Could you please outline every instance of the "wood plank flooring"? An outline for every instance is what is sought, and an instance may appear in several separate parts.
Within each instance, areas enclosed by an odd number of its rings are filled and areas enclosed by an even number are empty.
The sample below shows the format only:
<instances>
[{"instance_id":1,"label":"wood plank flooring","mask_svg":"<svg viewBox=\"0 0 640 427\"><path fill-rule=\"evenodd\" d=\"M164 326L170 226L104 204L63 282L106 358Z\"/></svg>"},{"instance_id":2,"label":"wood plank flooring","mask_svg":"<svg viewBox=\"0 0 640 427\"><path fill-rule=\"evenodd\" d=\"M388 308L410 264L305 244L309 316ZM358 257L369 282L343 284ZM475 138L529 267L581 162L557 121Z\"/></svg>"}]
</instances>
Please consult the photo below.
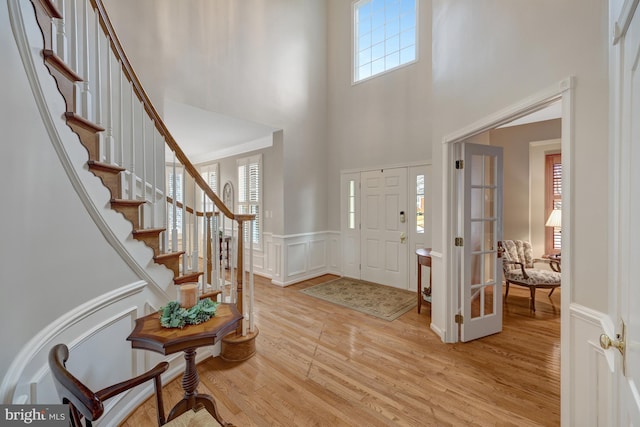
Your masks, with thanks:
<instances>
[{"instance_id":1,"label":"wood plank flooring","mask_svg":"<svg viewBox=\"0 0 640 427\"><path fill-rule=\"evenodd\" d=\"M430 305L424 304L420 315L415 309L390 322L319 300L298 291L304 288L336 277L325 276L284 288L271 285L268 280L255 276L256 322L260 330L256 356L244 363L227 363L218 358L207 359L198 365L200 377L199 392L213 395L225 420L239 427L256 426L559 426L560 422L560 295L559 288L550 299L544 290L538 291L535 314L529 311L529 289L512 286L504 310L504 325L502 333L468 343L445 344L429 329ZM155 408L153 400L147 400L121 425L125 427L155 426ZM179 377L164 387L166 411L182 397Z\"/></svg>"}]
</instances>

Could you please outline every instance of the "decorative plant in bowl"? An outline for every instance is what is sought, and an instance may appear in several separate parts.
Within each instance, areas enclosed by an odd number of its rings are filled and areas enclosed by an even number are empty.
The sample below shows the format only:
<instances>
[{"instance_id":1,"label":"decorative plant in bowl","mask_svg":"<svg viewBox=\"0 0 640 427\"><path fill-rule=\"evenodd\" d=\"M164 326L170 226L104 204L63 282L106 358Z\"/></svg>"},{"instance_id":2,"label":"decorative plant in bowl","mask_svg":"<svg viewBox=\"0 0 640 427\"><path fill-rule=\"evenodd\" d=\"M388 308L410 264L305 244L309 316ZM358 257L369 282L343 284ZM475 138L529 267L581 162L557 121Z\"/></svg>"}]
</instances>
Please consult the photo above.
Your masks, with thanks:
<instances>
[{"instance_id":1,"label":"decorative plant in bowl","mask_svg":"<svg viewBox=\"0 0 640 427\"><path fill-rule=\"evenodd\" d=\"M195 305L190 308L185 308L181 307L178 301L171 301L164 306L160 308L160 322L163 327L168 328L182 328L186 325L193 325L205 322L216 314L218 303L212 301L209 297L198 301Z\"/></svg>"}]
</instances>

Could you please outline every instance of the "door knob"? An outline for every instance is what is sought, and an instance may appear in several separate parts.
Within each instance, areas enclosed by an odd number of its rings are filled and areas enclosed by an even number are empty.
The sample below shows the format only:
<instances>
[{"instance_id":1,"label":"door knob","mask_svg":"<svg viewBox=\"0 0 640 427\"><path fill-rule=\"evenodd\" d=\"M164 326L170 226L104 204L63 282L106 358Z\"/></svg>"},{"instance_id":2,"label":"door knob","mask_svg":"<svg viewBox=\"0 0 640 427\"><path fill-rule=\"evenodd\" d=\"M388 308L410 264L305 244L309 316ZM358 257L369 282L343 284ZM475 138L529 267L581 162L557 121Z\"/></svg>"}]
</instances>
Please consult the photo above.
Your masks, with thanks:
<instances>
[{"instance_id":1,"label":"door knob","mask_svg":"<svg viewBox=\"0 0 640 427\"><path fill-rule=\"evenodd\" d=\"M625 345L624 341L621 338L619 334L616 335L616 339L612 340L609 336L605 334L600 334L600 346L604 349L608 349L612 347L617 348L620 352L620 353L624 355Z\"/></svg>"},{"instance_id":2,"label":"door knob","mask_svg":"<svg viewBox=\"0 0 640 427\"><path fill-rule=\"evenodd\" d=\"M601 334L599 342L601 347L606 350L613 347L618 349L622 356L622 372L625 377L626 375L626 344L625 340L626 332L625 323L621 320L620 327L621 333L617 333L615 339L611 339L607 334Z\"/></svg>"},{"instance_id":3,"label":"door knob","mask_svg":"<svg viewBox=\"0 0 640 427\"><path fill-rule=\"evenodd\" d=\"M400 235L400 241L401 243L405 243L406 237L406 235L403 231Z\"/></svg>"}]
</instances>

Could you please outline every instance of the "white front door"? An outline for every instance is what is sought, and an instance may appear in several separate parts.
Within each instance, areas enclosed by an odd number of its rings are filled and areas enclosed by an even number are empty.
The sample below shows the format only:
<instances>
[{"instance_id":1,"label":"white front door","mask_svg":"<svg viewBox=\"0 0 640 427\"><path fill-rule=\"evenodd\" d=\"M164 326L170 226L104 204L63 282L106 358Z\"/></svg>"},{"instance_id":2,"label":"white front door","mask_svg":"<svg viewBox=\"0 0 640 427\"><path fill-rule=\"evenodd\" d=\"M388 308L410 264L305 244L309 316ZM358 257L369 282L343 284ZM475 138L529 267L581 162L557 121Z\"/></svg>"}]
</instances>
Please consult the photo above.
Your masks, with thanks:
<instances>
[{"instance_id":1,"label":"white front door","mask_svg":"<svg viewBox=\"0 0 640 427\"><path fill-rule=\"evenodd\" d=\"M361 279L404 289L408 288L407 270L408 266L407 221L408 212L407 195L407 168L395 168L362 172L361 177Z\"/></svg>"},{"instance_id":2,"label":"white front door","mask_svg":"<svg viewBox=\"0 0 640 427\"><path fill-rule=\"evenodd\" d=\"M463 184L463 241L458 243L462 245L463 255L462 259L461 308L462 320L460 337L462 341L469 341L502 331L502 268L498 254L498 243L502 237L502 147L464 143L462 147L464 162L462 166Z\"/></svg>"},{"instance_id":3,"label":"white front door","mask_svg":"<svg viewBox=\"0 0 640 427\"><path fill-rule=\"evenodd\" d=\"M617 32L614 60L614 98L619 106L614 113L614 148L616 167L611 170L615 193L614 214L611 219L614 232L612 249L613 253L612 274L617 296L614 309L610 316L610 323L616 325L616 330L607 332L613 344L623 343L619 352L614 345L609 346L608 355L615 357L614 379L615 387L613 423L620 426L640 426L640 262L640 167L640 121L638 117L640 110L640 76L638 70L640 58L640 12L636 12L639 0L624 2L621 15L615 25ZM600 343L607 348L607 335Z\"/></svg>"}]
</instances>

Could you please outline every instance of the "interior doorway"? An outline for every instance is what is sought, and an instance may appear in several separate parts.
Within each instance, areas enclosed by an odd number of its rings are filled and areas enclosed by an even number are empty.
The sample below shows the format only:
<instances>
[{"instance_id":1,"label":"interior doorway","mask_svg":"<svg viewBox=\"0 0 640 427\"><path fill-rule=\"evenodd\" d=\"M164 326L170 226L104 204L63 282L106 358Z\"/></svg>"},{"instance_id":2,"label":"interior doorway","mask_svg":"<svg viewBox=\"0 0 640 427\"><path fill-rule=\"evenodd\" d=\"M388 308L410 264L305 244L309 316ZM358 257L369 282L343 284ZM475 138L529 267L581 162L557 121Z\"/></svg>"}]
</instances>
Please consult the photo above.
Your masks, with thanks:
<instances>
[{"instance_id":1,"label":"interior doorway","mask_svg":"<svg viewBox=\"0 0 640 427\"><path fill-rule=\"evenodd\" d=\"M447 342L459 342L465 326L463 318L460 324L463 291L460 272L464 257L460 248L455 246L455 238L458 232L458 223L461 213L459 200L462 189L456 187L456 178L454 165L460 150L460 144L470 140L476 140L488 132L496 130L507 124L553 105L559 106L561 120L559 126L562 152L563 178L562 184L565 199L569 199L571 190L570 175L570 151L572 135L570 122L572 103L571 97L572 89L572 80L568 79L556 86L540 92L521 102L494 114L445 138L445 164L450 164L451 168L445 175L445 187L451 191L445 192L445 217L449 219L445 229L445 257L450 261L446 263L444 275L447 286L445 314L447 322L447 330L444 335ZM526 235L520 240L529 240L529 201L519 206L505 193L504 210L524 208L524 213L520 216L526 226ZM564 249L562 256L563 270L562 293L570 294L571 280L569 271L571 262L570 249ZM568 310L568 301L566 297L560 302L561 312L561 324L566 326ZM571 227L569 221L565 221L562 226L563 239L570 239ZM567 217L571 206L565 206L562 214L563 218ZM505 162L505 173L512 164Z\"/></svg>"}]
</instances>

